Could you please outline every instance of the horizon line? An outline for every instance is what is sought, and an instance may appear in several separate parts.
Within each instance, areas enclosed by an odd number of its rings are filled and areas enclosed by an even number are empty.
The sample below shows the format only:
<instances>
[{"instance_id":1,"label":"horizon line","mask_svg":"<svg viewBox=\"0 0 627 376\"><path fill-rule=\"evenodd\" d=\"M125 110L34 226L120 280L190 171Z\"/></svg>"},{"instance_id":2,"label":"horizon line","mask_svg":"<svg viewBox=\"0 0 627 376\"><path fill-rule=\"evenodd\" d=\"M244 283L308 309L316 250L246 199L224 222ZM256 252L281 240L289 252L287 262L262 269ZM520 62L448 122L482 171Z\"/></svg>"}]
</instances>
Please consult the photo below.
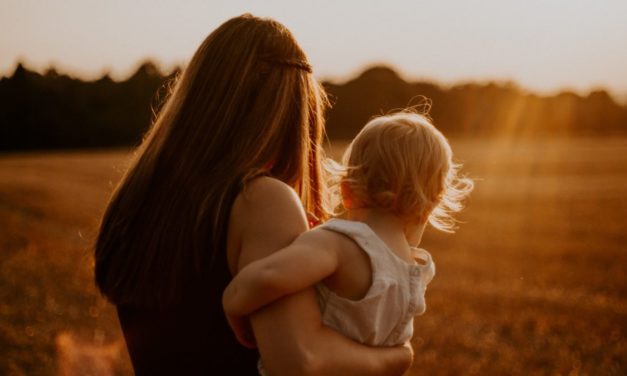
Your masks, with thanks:
<instances>
[{"instance_id":1,"label":"horizon line","mask_svg":"<svg viewBox=\"0 0 627 376\"><path fill-rule=\"evenodd\" d=\"M328 83L336 85L344 85L358 78L365 72L374 68L387 68L394 72L404 81L409 84L422 83L433 84L441 88L446 89L469 84L476 84L482 86L493 84L500 86L512 86L523 93L535 95L542 97L554 97L566 93L572 93L582 97L588 97L592 92L605 91L618 105L627 106L627 90L622 93L618 93L608 87L601 85L591 85L586 89L577 89L567 86L549 90L536 89L523 85L514 79L504 78L471 78L459 79L449 82L435 78L416 75L409 75L392 63L384 61L374 61L369 63L363 64L344 75L328 75L315 77L322 83ZM35 68L23 59L18 59L13 63L13 68L0 73L0 79L11 78L20 64L25 69L43 76L49 71L53 70L60 75L85 82L95 82L108 76L113 81L117 83L127 81L144 65L150 63L154 65L160 75L164 77L169 75L179 69L184 69L185 64L180 63L166 64L153 57L142 58L124 73L117 73L111 74L110 68L101 68L99 73L86 73L76 69L59 67L60 64L51 63L41 69Z\"/></svg>"}]
</instances>

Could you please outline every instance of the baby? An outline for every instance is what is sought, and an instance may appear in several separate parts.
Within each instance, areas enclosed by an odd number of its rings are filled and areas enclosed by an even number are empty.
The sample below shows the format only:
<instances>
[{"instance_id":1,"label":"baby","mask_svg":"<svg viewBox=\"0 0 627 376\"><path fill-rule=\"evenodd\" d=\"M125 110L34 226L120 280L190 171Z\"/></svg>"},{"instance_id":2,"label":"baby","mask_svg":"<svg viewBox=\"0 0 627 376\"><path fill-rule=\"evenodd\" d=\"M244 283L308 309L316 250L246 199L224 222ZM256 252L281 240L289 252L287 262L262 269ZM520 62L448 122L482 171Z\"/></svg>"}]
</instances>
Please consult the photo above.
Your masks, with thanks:
<instances>
[{"instance_id":1,"label":"baby","mask_svg":"<svg viewBox=\"0 0 627 376\"><path fill-rule=\"evenodd\" d=\"M251 263L239 272L224 292L223 303L225 312L240 342L248 346L254 346L254 341L244 329L244 318L267 304L312 285L316 287L323 323L359 342L374 346L392 346L404 344L412 338L414 316L424 313L426 308L424 293L435 272L435 264L427 250L417 248L427 223L442 231L453 232L455 222L450 213L462 210L461 202L473 188L472 180L458 176L459 165L452 162L452 151L445 137L431 123L427 117L408 110L374 118L368 122L346 150L339 178L340 196L344 210L342 214L302 234L290 245L267 257Z\"/></svg>"}]
</instances>

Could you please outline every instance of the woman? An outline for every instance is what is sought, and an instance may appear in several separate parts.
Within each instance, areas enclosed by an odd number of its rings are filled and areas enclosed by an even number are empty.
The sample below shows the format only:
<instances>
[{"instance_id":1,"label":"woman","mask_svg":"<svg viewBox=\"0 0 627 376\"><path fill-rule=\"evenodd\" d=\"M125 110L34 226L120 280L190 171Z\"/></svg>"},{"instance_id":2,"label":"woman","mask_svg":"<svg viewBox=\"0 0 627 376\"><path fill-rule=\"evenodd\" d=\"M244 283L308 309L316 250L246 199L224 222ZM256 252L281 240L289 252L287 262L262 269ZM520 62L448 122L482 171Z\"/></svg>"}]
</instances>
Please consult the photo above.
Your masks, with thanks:
<instances>
[{"instance_id":1,"label":"woman","mask_svg":"<svg viewBox=\"0 0 627 376\"><path fill-rule=\"evenodd\" d=\"M282 248L308 228L303 208L319 217L324 217L320 163L321 155L320 143L324 125L325 93L313 77L306 57L288 30L276 21L245 15L229 20L209 35L196 52L180 78L167 102L142 143L131 166L117 187L102 220L95 248L97 284L104 295L115 304L136 375L173 374L255 374L258 352L239 346L230 330L221 307L222 292L235 273L248 263ZM370 348L354 343L322 325L314 293L311 288L275 303L251 317L251 324L265 367L270 374L363 374L384 375L402 373L411 363L411 348Z\"/></svg>"}]
</instances>

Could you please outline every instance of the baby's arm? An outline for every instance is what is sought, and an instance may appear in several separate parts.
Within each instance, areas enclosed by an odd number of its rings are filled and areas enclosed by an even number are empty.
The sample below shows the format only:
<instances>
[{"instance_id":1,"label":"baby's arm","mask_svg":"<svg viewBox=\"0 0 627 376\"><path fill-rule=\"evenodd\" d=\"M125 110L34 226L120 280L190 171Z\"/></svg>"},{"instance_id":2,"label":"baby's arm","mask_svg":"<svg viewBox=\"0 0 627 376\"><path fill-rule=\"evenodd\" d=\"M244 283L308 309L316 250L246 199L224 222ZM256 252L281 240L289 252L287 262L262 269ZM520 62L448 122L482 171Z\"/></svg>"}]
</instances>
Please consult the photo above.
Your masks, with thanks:
<instances>
[{"instance_id":1,"label":"baby's arm","mask_svg":"<svg viewBox=\"0 0 627 376\"><path fill-rule=\"evenodd\" d=\"M223 298L223 307L226 314L229 318L247 316L264 306L282 297L302 290L322 280L330 275L337 269L339 252L336 241L332 239L333 233L320 229L315 229L306 232L299 236L293 243L269 256L253 262L244 267L234 278L224 291Z\"/></svg>"}]
</instances>

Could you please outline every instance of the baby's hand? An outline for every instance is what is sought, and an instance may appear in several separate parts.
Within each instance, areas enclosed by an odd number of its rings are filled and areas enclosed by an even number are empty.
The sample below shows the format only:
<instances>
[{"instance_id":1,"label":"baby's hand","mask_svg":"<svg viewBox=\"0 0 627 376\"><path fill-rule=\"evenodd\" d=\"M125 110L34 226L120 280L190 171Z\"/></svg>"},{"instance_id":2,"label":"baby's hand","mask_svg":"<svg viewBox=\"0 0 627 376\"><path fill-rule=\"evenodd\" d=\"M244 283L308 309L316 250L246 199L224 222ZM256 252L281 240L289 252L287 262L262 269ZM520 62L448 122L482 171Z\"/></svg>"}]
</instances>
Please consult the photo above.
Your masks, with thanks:
<instances>
[{"instance_id":1,"label":"baby's hand","mask_svg":"<svg viewBox=\"0 0 627 376\"><path fill-rule=\"evenodd\" d=\"M257 347L253 332L251 327L250 322L247 317L238 316L230 315L227 312L226 317L229 325L233 331L239 343L248 348L255 348Z\"/></svg>"}]
</instances>

